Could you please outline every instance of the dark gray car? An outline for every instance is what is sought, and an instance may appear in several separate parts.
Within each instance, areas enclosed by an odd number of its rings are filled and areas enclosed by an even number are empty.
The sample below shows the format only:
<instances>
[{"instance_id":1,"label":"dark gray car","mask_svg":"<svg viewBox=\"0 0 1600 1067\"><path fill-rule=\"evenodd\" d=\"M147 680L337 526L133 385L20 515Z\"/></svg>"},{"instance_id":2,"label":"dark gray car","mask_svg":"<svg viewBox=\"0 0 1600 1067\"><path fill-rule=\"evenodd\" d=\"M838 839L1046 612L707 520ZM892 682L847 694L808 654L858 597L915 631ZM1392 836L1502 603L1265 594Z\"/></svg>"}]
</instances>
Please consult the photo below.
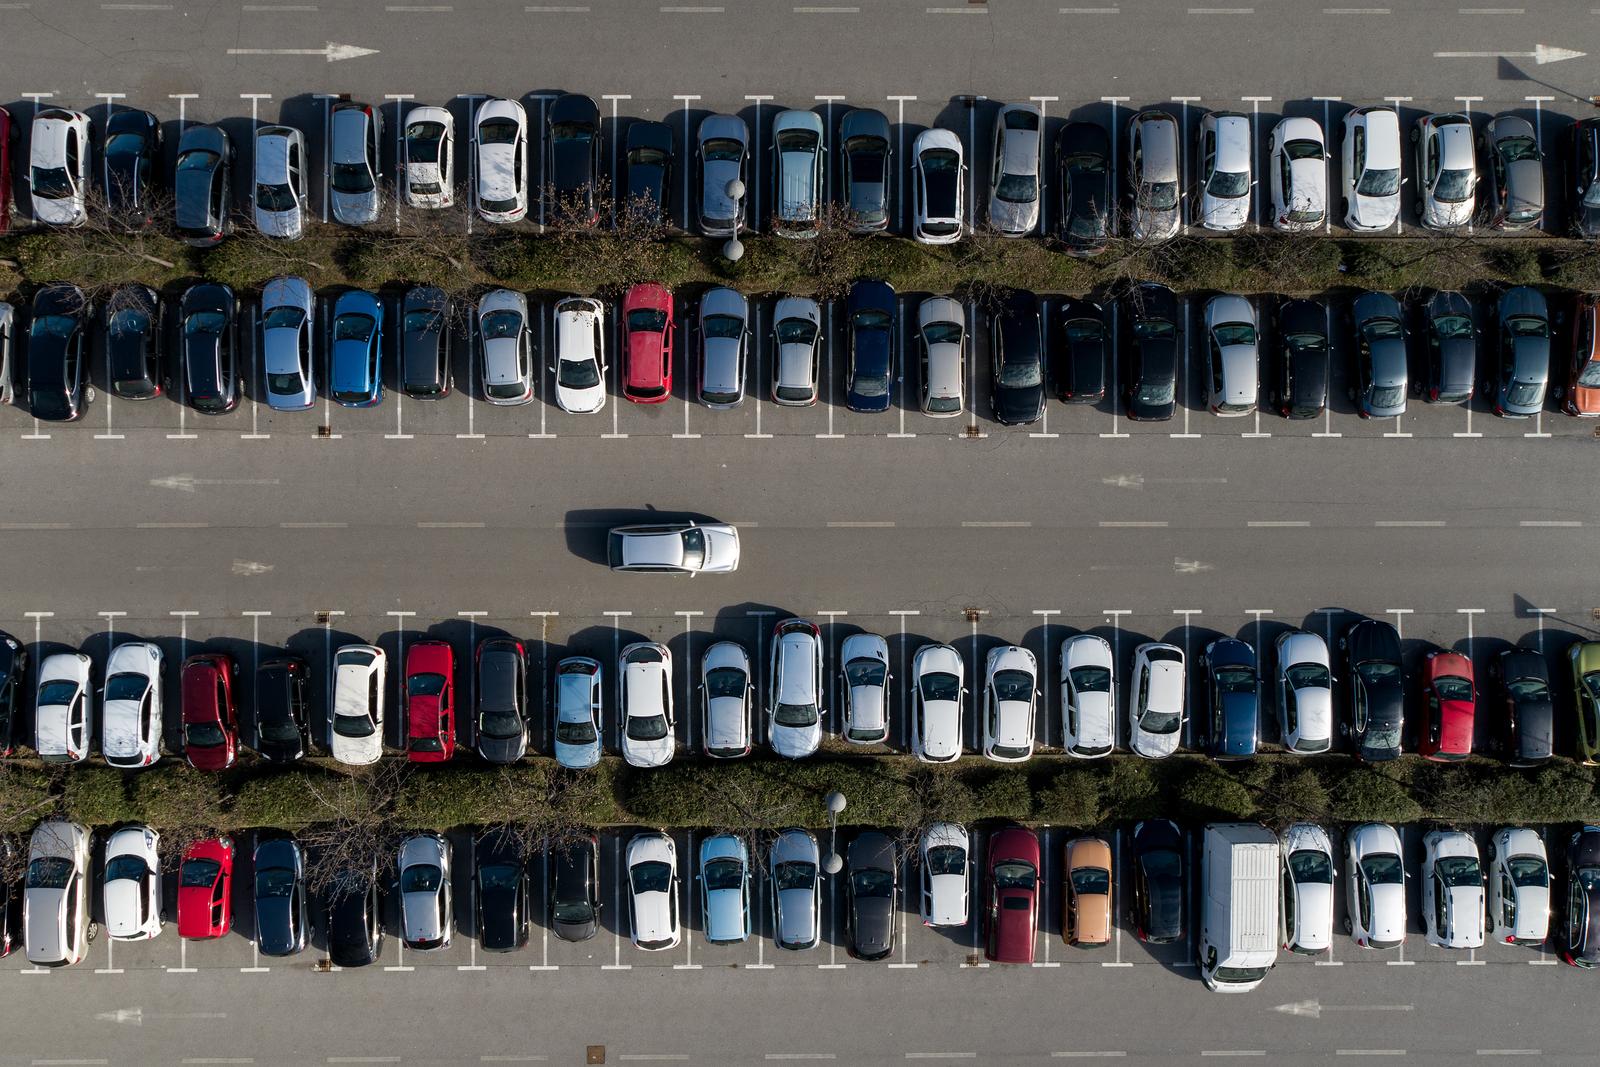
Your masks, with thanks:
<instances>
[{"instance_id":1,"label":"dark gray car","mask_svg":"<svg viewBox=\"0 0 1600 1067\"><path fill-rule=\"evenodd\" d=\"M881 232L888 227L890 216L890 179L892 162L891 131L889 122L881 112L873 109L853 109L842 118L839 129L839 143L842 147L843 185L853 233Z\"/></svg>"},{"instance_id":2,"label":"dark gray car","mask_svg":"<svg viewBox=\"0 0 1600 1067\"><path fill-rule=\"evenodd\" d=\"M1541 222L1545 204L1544 163L1536 129L1526 119L1513 115L1500 115L1488 122L1483 137L1488 166L1490 224L1504 230L1522 230L1536 227Z\"/></svg>"},{"instance_id":3,"label":"dark gray car","mask_svg":"<svg viewBox=\"0 0 1600 1067\"><path fill-rule=\"evenodd\" d=\"M180 139L177 160L173 173L176 226L179 236L192 246L205 247L218 244L233 227L229 219L231 200L231 168L234 152L226 132L220 126L197 125L186 128Z\"/></svg>"},{"instance_id":4,"label":"dark gray car","mask_svg":"<svg viewBox=\"0 0 1600 1067\"><path fill-rule=\"evenodd\" d=\"M1495 412L1502 417L1529 418L1542 410L1549 376L1551 329L1547 303L1542 293L1532 287L1518 286L1507 290L1500 298L1497 307L1497 327L1499 364Z\"/></svg>"},{"instance_id":5,"label":"dark gray car","mask_svg":"<svg viewBox=\"0 0 1600 1067\"><path fill-rule=\"evenodd\" d=\"M449 395L452 385L449 351L449 331L450 299L442 290L431 286L414 286L405 293L401 306L400 383L406 395L419 400L437 400Z\"/></svg>"},{"instance_id":6,"label":"dark gray car","mask_svg":"<svg viewBox=\"0 0 1600 1067\"><path fill-rule=\"evenodd\" d=\"M523 758L527 743L525 655L521 642L511 638L489 638L480 642L477 651L476 672L475 742L479 756L490 763L513 763Z\"/></svg>"},{"instance_id":7,"label":"dark gray car","mask_svg":"<svg viewBox=\"0 0 1600 1067\"><path fill-rule=\"evenodd\" d=\"M895 946L895 904L898 888L899 862L894 842L885 834L868 831L857 836L847 849L847 921L849 950L853 956L865 960L879 960L891 955Z\"/></svg>"},{"instance_id":8,"label":"dark gray car","mask_svg":"<svg viewBox=\"0 0 1600 1067\"><path fill-rule=\"evenodd\" d=\"M1475 385L1479 329L1475 325L1472 304L1466 296L1457 291L1441 291L1432 296L1422 310L1425 323L1427 354L1425 401L1432 403L1457 403L1470 400Z\"/></svg>"},{"instance_id":9,"label":"dark gray car","mask_svg":"<svg viewBox=\"0 0 1600 1067\"><path fill-rule=\"evenodd\" d=\"M304 878L304 859L302 849L292 837L269 837L257 843L253 856L254 886L253 906L256 930L256 943L262 955L277 957L296 954L306 947L310 927Z\"/></svg>"},{"instance_id":10,"label":"dark gray car","mask_svg":"<svg viewBox=\"0 0 1600 1067\"><path fill-rule=\"evenodd\" d=\"M1355 336L1356 376L1352 396L1361 417L1396 417L1405 414L1408 388L1408 367L1406 334L1400 305L1394 297L1386 293L1366 292L1358 296L1352 305L1351 318Z\"/></svg>"}]
</instances>

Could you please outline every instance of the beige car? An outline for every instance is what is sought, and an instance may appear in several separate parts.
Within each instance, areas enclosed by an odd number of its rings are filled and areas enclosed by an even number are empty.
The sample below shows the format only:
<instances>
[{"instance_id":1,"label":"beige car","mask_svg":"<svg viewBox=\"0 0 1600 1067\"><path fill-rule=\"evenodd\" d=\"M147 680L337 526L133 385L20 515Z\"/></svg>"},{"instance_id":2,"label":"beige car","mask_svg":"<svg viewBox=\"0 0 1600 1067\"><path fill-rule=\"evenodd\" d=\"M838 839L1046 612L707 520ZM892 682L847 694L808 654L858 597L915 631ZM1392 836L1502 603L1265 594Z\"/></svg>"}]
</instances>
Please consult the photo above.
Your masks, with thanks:
<instances>
[{"instance_id":1,"label":"beige car","mask_svg":"<svg viewBox=\"0 0 1600 1067\"><path fill-rule=\"evenodd\" d=\"M1112 935L1112 852L1106 840L1095 837L1081 837L1067 842L1064 852L1064 868L1067 873L1062 935L1067 943L1089 946L1102 945L1109 941Z\"/></svg>"}]
</instances>

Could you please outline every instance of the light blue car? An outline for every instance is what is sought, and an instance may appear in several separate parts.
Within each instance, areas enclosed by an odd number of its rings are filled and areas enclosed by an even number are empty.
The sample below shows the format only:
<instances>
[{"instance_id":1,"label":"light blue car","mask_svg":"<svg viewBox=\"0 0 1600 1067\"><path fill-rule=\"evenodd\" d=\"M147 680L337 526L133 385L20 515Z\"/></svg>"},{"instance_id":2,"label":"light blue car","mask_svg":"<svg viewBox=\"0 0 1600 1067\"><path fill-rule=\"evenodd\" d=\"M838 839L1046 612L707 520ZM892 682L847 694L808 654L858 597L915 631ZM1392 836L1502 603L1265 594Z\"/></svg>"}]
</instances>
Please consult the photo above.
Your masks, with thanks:
<instances>
[{"instance_id":1,"label":"light blue car","mask_svg":"<svg viewBox=\"0 0 1600 1067\"><path fill-rule=\"evenodd\" d=\"M313 351L314 306L312 290L305 279L293 277L280 277L268 282L263 290L260 314L260 348L264 374L264 392L268 404L273 410L296 411L312 408L316 398Z\"/></svg>"},{"instance_id":2,"label":"light blue car","mask_svg":"<svg viewBox=\"0 0 1600 1067\"><path fill-rule=\"evenodd\" d=\"M705 838L699 849L699 878L704 932L707 942L714 944L734 944L746 941L751 933L751 871L748 848L743 838L737 835L724 833Z\"/></svg>"},{"instance_id":3,"label":"light blue car","mask_svg":"<svg viewBox=\"0 0 1600 1067\"><path fill-rule=\"evenodd\" d=\"M601 758L601 663L588 657L575 656L562 659L556 666L554 755L559 765L569 769L586 769L595 766Z\"/></svg>"},{"instance_id":4,"label":"light blue car","mask_svg":"<svg viewBox=\"0 0 1600 1067\"><path fill-rule=\"evenodd\" d=\"M340 295L333 307L332 342L330 365L330 386L333 400L346 407L370 407L379 404L384 396L381 366L383 307L381 300L374 294L352 289Z\"/></svg>"}]
</instances>

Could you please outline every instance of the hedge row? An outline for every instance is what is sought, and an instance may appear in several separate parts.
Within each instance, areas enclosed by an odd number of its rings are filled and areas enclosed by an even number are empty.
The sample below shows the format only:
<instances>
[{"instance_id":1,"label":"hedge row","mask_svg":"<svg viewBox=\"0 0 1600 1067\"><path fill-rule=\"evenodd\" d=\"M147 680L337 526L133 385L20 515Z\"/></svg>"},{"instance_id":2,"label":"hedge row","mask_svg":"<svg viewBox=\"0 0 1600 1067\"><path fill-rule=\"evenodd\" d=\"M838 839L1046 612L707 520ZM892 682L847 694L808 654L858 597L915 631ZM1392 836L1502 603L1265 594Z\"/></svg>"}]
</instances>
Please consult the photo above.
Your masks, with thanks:
<instances>
[{"instance_id":1,"label":"hedge row","mask_svg":"<svg viewBox=\"0 0 1600 1067\"><path fill-rule=\"evenodd\" d=\"M751 829L789 825L825 826L824 795L836 789L848 798L843 823L913 828L939 818L967 822L999 818L1089 829L1124 820L1165 816L1186 820L1255 819L1279 826L1296 820L1485 823L1600 822L1595 770L1565 760L1523 771L1481 760L1446 766L1411 758L1371 768L1341 757L1311 760L1269 756L1230 766L1182 755L1159 763L1121 757L1087 764L1050 756L1010 769L970 761L950 768L929 767L905 757L818 758L797 762L757 759L717 765L687 762L642 772L611 758L589 773L571 774L542 759L503 769L479 767L409 768L356 772L313 764L286 770L258 767L205 775L173 760L134 774L90 766L54 771L9 763L0 777L0 829L23 831L46 814L62 814L96 827L136 820L164 830L279 828L293 830L337 821L342 811L379 807L393 829L435 829L506 822L558 826L644 825Z\"/></svg>"},{"instance_id":2,"label":"hedge row","mask_svg":"<svg viewBox=\"0 0 1600 1067\"><path fill-rule=\"evenodd\" d=\"M0 238L0 290L25 298L31 285L67 279L90 288L137 280L158 288L202 278L249 290L282 273L303 275L317 287L344 285L374 288L397 282L435 284L455 293L500 284L523 290L603 292L649 278L674 286L729 284L749 292L783 291L835 296L857 277L882 278L903 291L958 292L1006 284L1046 292L1086 294L1128 279L1160 281L1181 289L1306 294L1353 286L1385 290L1459 288L1483 284L1545 284L1574 289L1600 289L1600 261L1591 244L1569 240L1442 237L1355 239L1257 234L1233 238L1180 238L1151 248L1122 241L1101 257L1086 261L1065 256L1042 242L980 238L945 247L923 246L902 238L863 239L829 235L811 243L752 236L740 263L722 260L718 243L691 238L652 240L608 233L554 238L514 234L392 233L317 227L301 242L287 243L249 235L235 236L214 249L195 250L159 233L134 237L101 230L22 234Z\"/></svg>"}]
</instances>

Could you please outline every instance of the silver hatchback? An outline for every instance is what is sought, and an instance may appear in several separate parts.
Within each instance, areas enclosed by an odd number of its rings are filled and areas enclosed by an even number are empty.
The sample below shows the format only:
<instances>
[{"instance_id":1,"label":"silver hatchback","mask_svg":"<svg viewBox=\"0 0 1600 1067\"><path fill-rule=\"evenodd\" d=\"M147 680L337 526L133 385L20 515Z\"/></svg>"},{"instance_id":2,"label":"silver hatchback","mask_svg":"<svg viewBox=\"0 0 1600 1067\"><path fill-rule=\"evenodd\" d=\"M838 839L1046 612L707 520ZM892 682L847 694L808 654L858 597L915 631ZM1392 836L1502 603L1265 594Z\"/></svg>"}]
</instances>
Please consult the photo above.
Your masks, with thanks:
<instances>
[{"instance_id":1,"label":"silver hatchback","mask_svg":"<svg viewBox=\"0 0 1600 1067\"><path fill-rule=\"evenodd\" d=\"M378 217L380 206L379 176L380 172L380 142L383 126L382 114L369 105L346 100L336 105L332 113L330 139L329 203L334 220L345 224L359 226L371 224Z\"/></svg>"},{"instance_id":2,"label":"silver hatchback","mask_svg":"<svg viewBox=\"0 0 1600 1067\"><path fill-rule=\"evenodd\" d=\"M701 297L698 307L697 333L699 341L699 399L706 407L719 410L735 408L744 401L749 331L749 306L745 296L730 288L718 287L708 291Z\"/></svg>"},{"instance_id":3,"label":"silver hatchback","mask_svg":"<svg viewBox=\"0 0 1600 1067\"><path fill-rule=\"evenodd\" d=\"M786 297L777 301L773 311L774 363L771 393L773 401L782 406L806 406L816 404L818 397L822 336L820 307L815 300L805 297Z\"/></svg>"}]
</instances>

